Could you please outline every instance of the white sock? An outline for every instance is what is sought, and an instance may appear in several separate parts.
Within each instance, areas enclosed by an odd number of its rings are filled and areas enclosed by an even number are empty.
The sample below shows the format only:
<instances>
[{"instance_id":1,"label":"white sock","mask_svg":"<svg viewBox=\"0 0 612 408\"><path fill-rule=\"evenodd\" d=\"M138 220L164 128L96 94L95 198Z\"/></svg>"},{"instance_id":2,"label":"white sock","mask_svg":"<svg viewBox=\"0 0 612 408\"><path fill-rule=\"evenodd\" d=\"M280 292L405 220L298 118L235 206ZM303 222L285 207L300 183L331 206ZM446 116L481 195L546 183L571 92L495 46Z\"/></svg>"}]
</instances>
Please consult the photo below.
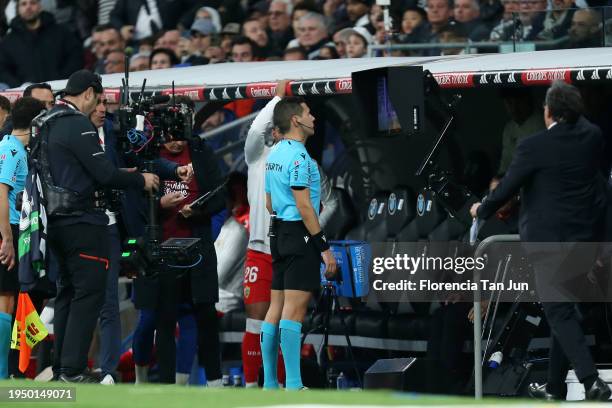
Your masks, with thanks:
<instances>
[{"instance_id":1,"label":"white sock","mask_svg":"<svg viewBox=\"0 0 612 408\"><path fill-rule=\"evenodd\" d=\"M256 388L258 387L258 383L257 382L253 382L251 383L247 383L245 384L245 388Z\"/></svg>"},{"instance_id":2,"label":"white sock","mask_svg":"<svg viewBox=\"0 0 612 408\"><path fill-rule=\"evenodd\" d=\"M135 382L136 384L140 384L147 383L148 381L148 371L149 367L145 366L135 365L135 378L136 376Z\"/></svg>"},{"instance_id":3,"label":"white sock","mask_svg":"<svg viewBox=\"0 0 612 408\"><path fill-rule=\"evenodd\" d=\"M178 385L188 385L190 374L182 373L178 373L178 371L175 375L175 383Z\"/></svg>"},{"instance_id":4,"label":"white sock","mask_svg":"<svg viewBox=\"0 0 612 408\"><path fill-rule=\"evenodd\" d=\"M207 381L207 387L214 388L219 388L223 387L223 384L222 379L215 379L217 380L213 380Z\"/></svg>"}]
</instances>

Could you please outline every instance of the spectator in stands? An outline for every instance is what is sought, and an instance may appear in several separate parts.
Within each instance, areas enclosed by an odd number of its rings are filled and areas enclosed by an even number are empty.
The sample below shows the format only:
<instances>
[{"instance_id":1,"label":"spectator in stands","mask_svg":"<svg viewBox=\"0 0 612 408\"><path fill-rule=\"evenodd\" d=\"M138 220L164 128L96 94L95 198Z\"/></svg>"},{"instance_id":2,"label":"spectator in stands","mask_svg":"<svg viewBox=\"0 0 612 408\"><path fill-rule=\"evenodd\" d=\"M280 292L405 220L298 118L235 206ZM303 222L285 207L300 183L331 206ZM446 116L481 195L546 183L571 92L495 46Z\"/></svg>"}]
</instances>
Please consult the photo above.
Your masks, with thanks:
<instances>
[{"instance_id":1,"label":"spectator in stands","mask_svg":"<svg viewBox=\"0 0 612 408\"><path fill-rule=\"evenodd\" d=\"M187 45L188 49L181 53L180 46L176 48L180 55L183 64L196 65L203 65L208 63L210 61L205 56L206 51L210 47L213 36L217 33L216 28L211 19L196 19L191 27L189 38L182 38L183 44Z\"/></svg>"},{"instance_id":2,"label":"spectator in stands","mask_svg":"<svg viewBox=\"0 0 612 408\"><path fill-rule=\"evenodd\" d=\"M227 23L223 28L221 34L220 45L224 52L226 57L231 55L232 43L235 38L240 35L241 29L239 23Z\"/></svg>"},{"instance_id":3,"label":"spectator in stands","mask_svg":"<svg viewBox=\"0 0 612 408\"><path fill-rule=\"evenodd\" d=\"M315 13L308 13L299 20L299 27L297 33L297 38L289 43L288 47L300 46L305 49L308 59L313 59L318 56L320 47L328 42L328 35L325 20L321 14Z\"/></svg>"},{"instance_id":4,"label":"spectator in stands","mask_svg":"<svg viewBox=\"0 0 612 408\"><path fill-rule=\"evenodd\" d=\"M289 0L273 0L270 4L268 12L268 33L270 54L273 55L283 55L282 54L290 40L294 39L294 33L291 27L291 14L293 10L293 3Z\"/></svg>"},{"instance_id":5,"label":"spectator in stands","mask_svg":"<svg viewBox=\"0 0 612 408\"><path fill-rule=\"evenodd\" d=\"M34 83L25 88L23 95L25 97L32 97L44 103L45 109L50 110L54 106L55 102L54 96L50 85L46 83ZM13 125L10 116L5 122L3 127L0 126L0 136L7 134L10 134L13 130Z\"/></svg>"},{"instance_id":6,"label":"spectator in stands","mask_svg":"<svg viewBox=\"0 0 612 408\"><path fill-rule=\"evenodd\" d=\"M503 41L505 38L506 32L512 32L515 21L514 17L516 12L517 14L520 9L520 0L502 0L503 9L504 9L503 15L501 21L493 28L489 37L490 41Z\"/></svg>"},{"instance_id":7,"label":"spectator in stands","mask_svg":"<svg viewBox=\"0 0 612 408\"><path fill-rule=\"evenodd\" d=\"M368 48L369 45L373 44L373 37L365 27L356 27L352 29L352 33L349 35L346 49L346 53L348 58L361 58L367 56Z\"/></svg>"},{"instance_id":8,"label":"spectator in stands","mask_svg":"<svg viewBox=\"0 0 612 408\"><path fill-rule=\"evenodd\" d=\"M166 48L171 50L178 56L177 48L181 38L181 35L179 30L174 29L172 30L165 31L163 35L158 39L156 48Z\"/></svg>"},{"instance_id":9,"label":"spectator in stands","mask_svg":"<svg viewBox=\"0 0 612 408\"><path fill-rule=\"evenodd\" d=\"M268 43L268 37L263 24L260 19L252 17L243 22L242 31L243 35L252 40L256 45L258 49L256 55L261 58L265 58L268 54L269 50Z\"/></svg>"},{"instance_id":10,"label":"spectator in stands","mask_svg":"<svg viewBox=\"0 0 612 408\"><path fill-rule=\"evenodd\" d=\"M602 22L601 13L595 9L580 9L575 12L573 16L571 26L569 30L569 40L566 48L579 48L598 47L602 46Z\"/></svg>"},{"instance_id":11,"label":"spectator in stands","mask_svg":"<svg viewBox=\"0 0 612 408\"><path fill-rule=\"evenodd\" d=\"M300 19L306 15L310 13L319 13L317 6L312 1L305 0L294 5L293 10L291 15L292 27L294 33L296 34L299 32L298 27Z\"/></svg>"},{"instance_id":12,"label":"spectator in stands","mask_svg":"<svg viewBox=\"0 0 612 408\"><path fill-rule=\"evenodd\" d=\"M463 27L459 24L455 22L451 22L438 33L438 38L440 43L464 43L468 41L468 37L466 32ZM465 48L445 48L440 50L440 55L458 55L467 53Z\"/></svg>"},{"instance_id":13,"label":"spectator in stands","mask_svg":"<svg viewBox=\"0 0 612 408\"><path fill-rule=\"evenodd\" d=\"M120 33L116 28L109 24L106 25L101 25L94 27L92 34L92 51L97 59L97 62L95 66L95 72L101 74L107 73L104 70L105 60L109 52L112 50L122 49L126 46Z\"/></svg>"},{"instance_id":14,"label":"spectator in stands","mask_svg":"<svg viewBox=\"0 0 612 408\"><path fill-rule=\"evenodd\" d=\"M137 49L138 53L143 53L150 54L153 50L155 48L154 44L155 42L153 37L149 37L139 41Z\"/></svg>"},{"instance_id":15,"label":"spectator in stands","mask_svg":"<svg viewBox=\"0 0 612 408\"><path fill-rule=\"evenodd\" d=\"M490 30L480 19L480 8L478 0L455 0L454 7L454 20L462 25L462 30L466 33L468 38L473 41L481 41L489 38Z\"/></svg>"},{"instance_id":16,"label":"spectator in stands","mask_svg":"<svg viewBox=\"0 0 612 408\"><path fill-rule=\"evenodd\" d=\"M425 26L427 22L427 16L426 12L422 8L416 7L412 7L405 10L402 17L400 32L406 36L410 36L417 30L421 27Z\"/></svg>"},{"instance_id":17,"label":"spectator in stands","mask_svg":"<svg viewBox=\"0 0 612 408\"><path fill-rule=\"evenodd\" d=\"M232 44L231 59L232 57L233 62L250 62L255 61L256 44L251 40L246 37L237 37Z\"/></svg>"},{"instance_id":18,"label":"spectator in stands","mask_svg":"<svg viewBox=\"0 0 612 408\"><path fill-rule=\"evenodd\" d=\"M350 22L353 27L368 27L369 31L373 31L373 28L370 23L369 14L373 2L370 0L348 0L346 5L346 9Z\"/></svg>"},{"instance_id":19,"label":"spectator in stands","mask_svg":"<svg viewBox=\"0 0 612 408\"><path fill-rule=\"evenodd\" d=\"M531 1L524 1L520 2L519 11L519 20L516 28L513 24L509 26L499 39L503 41L515 40L532 41L537 38L537 36L542 29L545 16L545 12L547 5L547 0L533 0Z\"/></svg>"},{"instance_id":20,"label":"spectator in stands","mask_svg":"<svg viewBox=\"0 0 612 408\"><path fill-rule=\"evenodd\" d=\"M11 104L7 97L0 95L0 129L4 129L3 128L10 114L11 108ZM1 135L0 133L0 138L2 138L5 134L6 133L2 133Z\"/></svg>"},{"instance_id":21,"label":"spectator in stands","mask_svg":"<svg viewBox=\"0 0 612 408\"><path fill-rule=\"evenodd\" d=\"M130 72L133 72L149 70L150 66L150 54L138 53L130 57L130 61L129 68Z\"/></svg>"},{"instance_id":22,"label":"spectator in stands","mask_svg":"<svg viewBox=\"0 0 612 408\"><path fill-rule=\"evenodd\" d=\"M175 65L179 63L178 58L172 50L164 48L158 48L151 53L150 58L149 64L151 70L163 69L170 68Z\"/></svg>"},{"instance_id":23,"label":"spectator in stands","mask_svg":"<svg viewBox=\"0 0 612 408\"><path fill-rule=\"evenodd\" d=\"M11 21L11 32L0 42L0 82L15 87L25 82L39 82L67 78L70 74L83 67L83 60L82 47L75 36L62 26L56 24L54 17L50 14L42 11L40 0L20 0L18 4L18 16Z\"/></svg>"},{"instance_id":24,"label":"spectator in stands","mask_svg":"<svg viewBox=\"0 0 612 408\"><path fill-rule=\"evenodd\" d=\"M325 46L321 47L318 59L326 60L329 59L339 59L340 57L335 47L331 45L323 45Z\"/></svg>"},{"instance_id":25,"label":"spectator in stands","mask_svg":"<svg viewBox=\"0 0 612 408\"><path fill-rule=\"evenodd\" d=\"M215 9L211 7L200 7L196 13L195 17L195 21L202 19L210 19L213 24L216 33L222 32L221 19L219 12Z\"/></svg>"},{"instance_id":26,"label":"spectator in stands","mask_svg":"<svg viewBox=\"0 0 612 408\"><path fill-rule=\"evenodd\" d=\"M427 0L427 19L430 25L430 35L435 37L436 34L449 23L453 15L453 5L452 0Z\"/></svg>"},{"instance_id":27,"label":"spectator in stands","mask_svg":"<svg viewBox=\"0 0 612 408\"><path fill-rule=\"evenodd\" d=\"M346 45L348 41L348 38L351 33L351 28L345 28L340 30L339 30L333 34L333 42L338 53L341 59L346 57Z\"/></svg>"},{"instance_id":28,"label":"spectator in stands","mask_svg":"<svg viewBox=\"0 0 612 408\"><path fill-rule=\"evenodd\" d=\"M535 106L530 89L509 88L503 90L501 94L506 110L511 118L504 127L502 135L502 149L499 168L496 174L505 174L511 162L516 147L520 141L526 137L544 130L544 123L542 113Z\"/></svg>"},{"instance_id":29,"label":"spectator in stands","mask_svg":"<svg viewBox=\"0 0 612 408\"><path fill-rule=\"evenodd\" d=\"M123 38L127 41L138 40L155 35L159 31L163 29L170 30L175 30L183 14L193 7L193 0L151 0L141 1L117 0L110 17L111 24L121 31Z\"/></svg>"},{"instance_id":30,"label":"spectator in stands","mask_svg":"<svg viewBox=\"0 0 612 408\"><path fill-rule=\"evenodd\" d=\"M216 45L210 45L212 46L208 47L204 56L204 57L208 59L210 64L226 62L226 54L224 50L220 46Z\"/></svg>"},{"instance_id":31,"label":"spectator in stands","mask_svg":"<svg viewBox=\"0 0 612 408\"><path fill-rule=\"evenodd\" d=\"M117 50L112 50L108 53L104 62L104 72L107 74L120 73L124 73L125 69L126 56L124 51L119 49L115 49Z\"/></svg>"},{"instance_id":32,"label":"spectator in stands","mask_svg":"<svg viewBox=\"0 0 612 408\"><path fill-rule=\"evenodd\" d=\"M566 36L571 25L576 6L573 0L553 0L552 4L553 6L553 10L547 12L543 24L543 29L537 36L537 40L554 40Z\"/></svg>"},{"instance_id":33,"label":"spectator in stands","mask_svg":"<svg viewBox=\"0 0 612 408\"><path fill-rule=\"evenodd\" d=\"M502 17L504 13L504 7L502 4L502 0L479 0L480 20L491 30L499 21Z\"/></svg>"},{"instance_id":34,"label":"spectator in stands","mask_svg":"<svg viewBox=\"0 0 612 408\"><path fill-rule=\"evenodd\" d=\"M306 54L303 49L304 48L298 47L292 47L294 48L289 48L284 51L284 53L283 60L288 61L306 60Z\"/></svg>"}]
</instances>

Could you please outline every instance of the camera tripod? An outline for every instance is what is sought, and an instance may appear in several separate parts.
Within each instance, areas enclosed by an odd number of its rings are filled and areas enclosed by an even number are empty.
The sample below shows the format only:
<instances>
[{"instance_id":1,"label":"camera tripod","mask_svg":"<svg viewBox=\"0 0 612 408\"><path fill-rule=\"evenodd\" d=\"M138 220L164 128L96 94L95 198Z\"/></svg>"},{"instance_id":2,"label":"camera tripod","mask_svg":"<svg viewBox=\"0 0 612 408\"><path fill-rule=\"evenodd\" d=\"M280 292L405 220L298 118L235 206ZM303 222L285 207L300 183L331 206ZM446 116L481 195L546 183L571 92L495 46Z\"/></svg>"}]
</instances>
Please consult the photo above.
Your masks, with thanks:
<instances>
[{"instance_id":1,"label":"camera tripod","mask_svg":"<svg viewBox=\"0 0 612 408\"><path fill-rule=\"evenodd\" d=\"M329 329L331 317L335 311L340 319L350 359L360 388L362 387L362 383L358 367L355 358L347 326L343 314L340 308L338 297L335 287L332 282L327 282L322 286L320 295L315 307L310 316L310 324L312 328L302 337L302 346L308 335L318 332L323 334L323 344L322 351L325 350L325 353L321 353L321 368L326 376L326 380L329 380L328 375L328 371ZM315 315L320 312L321 314L321 321L317 326L312 327ZM329 381L325 382L329 385Z\"/></svg>"}]
</instances>

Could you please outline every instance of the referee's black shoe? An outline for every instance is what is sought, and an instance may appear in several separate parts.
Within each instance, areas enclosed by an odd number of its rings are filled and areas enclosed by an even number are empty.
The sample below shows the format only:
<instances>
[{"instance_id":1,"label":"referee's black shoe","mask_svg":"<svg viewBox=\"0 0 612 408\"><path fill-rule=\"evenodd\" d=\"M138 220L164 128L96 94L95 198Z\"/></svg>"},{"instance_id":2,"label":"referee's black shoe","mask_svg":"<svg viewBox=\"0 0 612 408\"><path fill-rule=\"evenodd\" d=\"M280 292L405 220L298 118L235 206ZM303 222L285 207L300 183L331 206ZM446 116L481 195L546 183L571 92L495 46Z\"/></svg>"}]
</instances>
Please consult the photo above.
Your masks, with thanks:
<instances>
[{"instance_id":1,"label":"referee's black shoe","mask_svg":"<svg viewBox=\"0 0 612 408\"><path fill-rule=\"evenodd\" d=\"M592 401L606 401L610 399L612 392L608 384L604 382L601 378L597 378L597 379L593 384L589 390L585 394L585 399Z\"/></svg>"},{"instance_id":2,"label":"referee's black shoe","mask_svg":"<svg viewBox=\"0 0 612 408\"><path fill-rule=\"evenodd\" d=\"M66 375L68 374L63 373L59 375L58 382L75 383L100 383L100 378L94 375L89 372L84 372L77 375L71 376Z\"/></svg>"},{"instance_id":3,"label":"referee's black shoe","mask_svg":"<svg viewBox=\"0 0 612 408\"><path fill-rule=\"evenodd\" d=\"M566 399L559 395L548 392L546 388L548 384L531 383L528 387L528 392L529 396L535 399L540 399L548 401L560 401Z\"/></svg>"}]
</instances>

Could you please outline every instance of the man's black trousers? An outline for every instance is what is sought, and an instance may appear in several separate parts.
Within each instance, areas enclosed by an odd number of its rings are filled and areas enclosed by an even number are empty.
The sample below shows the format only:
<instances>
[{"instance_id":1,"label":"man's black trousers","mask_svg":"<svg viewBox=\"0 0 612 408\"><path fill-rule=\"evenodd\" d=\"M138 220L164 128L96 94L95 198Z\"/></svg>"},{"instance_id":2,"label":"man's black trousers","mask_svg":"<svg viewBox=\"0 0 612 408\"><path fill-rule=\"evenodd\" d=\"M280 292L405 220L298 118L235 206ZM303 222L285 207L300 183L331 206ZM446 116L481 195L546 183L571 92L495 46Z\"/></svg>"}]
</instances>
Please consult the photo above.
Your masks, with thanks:
<instances>
[{"instance_id":1,"label":"man's black trousers","mask_svg":"<svg viewBox=\"0 0 612 408\"><path fill-rule=\"evenodd\" d=\"M548 391L560 395L565 395L566 389L565 380L570 364L572 365L579 381L583 383L589 378L598 374L592 355L587 345L576 303L569 301L565 301L569 296L565 295L567 289L566 285L568 273L575 270L584 272L584 280L586 281L586 269L591 254L586 253L581 256L569 256L564 253L545 254L532 258L532 264L535 275L538 293L541 297L543 310L551 331L551 344L549 352L548 383ZM580 260L572 264L568 268L567 263L576 260Z\"/></svg>"},{"instance_id":2,"label":"man's black trousers","mask_svg":"<svg viewBox=\"0 0 612 408\"><path fill-rule=\"evenodd\" d=\"M50 227L48 236L49 244L58 260L59 268L54 314L55 349L54 356L54 372L73 376L81 373L86 369L88 353L94 330L104 302L110 252L108 227L81 223L62 227Z\"/></svg>"}]
</instances>

